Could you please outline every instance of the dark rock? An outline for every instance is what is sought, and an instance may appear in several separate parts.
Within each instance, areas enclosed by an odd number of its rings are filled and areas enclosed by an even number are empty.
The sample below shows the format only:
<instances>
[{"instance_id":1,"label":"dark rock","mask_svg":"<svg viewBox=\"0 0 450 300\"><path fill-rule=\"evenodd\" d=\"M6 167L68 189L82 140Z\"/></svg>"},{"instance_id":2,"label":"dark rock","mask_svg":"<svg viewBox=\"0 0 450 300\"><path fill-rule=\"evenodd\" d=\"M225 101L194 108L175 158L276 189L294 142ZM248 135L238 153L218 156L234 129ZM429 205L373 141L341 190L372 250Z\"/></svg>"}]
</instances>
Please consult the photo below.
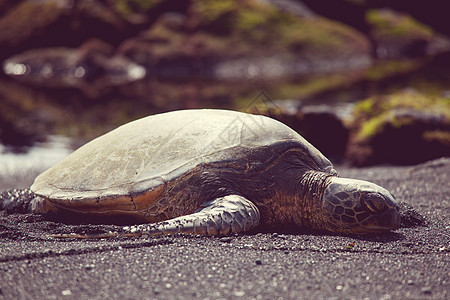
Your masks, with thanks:
<instances>
[{"instance_id":1,"label":"dark rock","mask_svg":"<svg viewBox=\"0 0 450 300\"><path fill-rule=\"evenodd\" d=\"M326 155L326 156L334 161L338 161L343 158L348 138L348 131L341 120L336 113L336 107L324 105L316 106L311 105L309 106L304 106L301 111L302 117L297 126L300 133L311 143Z\"/></svg>"},{"instance_id":2,"label":"dark rock","mask_svg":"<svg viewBox=\"0 0 450 300\"><path fill-rule=\"evenodd\" d=\"M285 100L279 100L272 103L266 103L264 107L254 107L250 109L257 113L262 113L278 120L284 123L302 135L308 141L318 149L326 156L330 159L335 162L342 160L344 156L348 138L348 130L338 114L340 108L335 105L302 105L299 101Z\"/></svg>"},{"instance_id":3,"label":"dark rock","mask_svg":"<svg viewBox=\"0 0 450 300\"><path fill-rule=\"evenodd\" d=\"M367 17L369 25L371 26L370 33L375 44L377 57L384 59L388 58L423 57L434 55L450 50L450 43L449 39L434 32L428 27L418 22L408 15L399 13L389 9L372 9L367 12Z\"/></svg>"}]
</instances>

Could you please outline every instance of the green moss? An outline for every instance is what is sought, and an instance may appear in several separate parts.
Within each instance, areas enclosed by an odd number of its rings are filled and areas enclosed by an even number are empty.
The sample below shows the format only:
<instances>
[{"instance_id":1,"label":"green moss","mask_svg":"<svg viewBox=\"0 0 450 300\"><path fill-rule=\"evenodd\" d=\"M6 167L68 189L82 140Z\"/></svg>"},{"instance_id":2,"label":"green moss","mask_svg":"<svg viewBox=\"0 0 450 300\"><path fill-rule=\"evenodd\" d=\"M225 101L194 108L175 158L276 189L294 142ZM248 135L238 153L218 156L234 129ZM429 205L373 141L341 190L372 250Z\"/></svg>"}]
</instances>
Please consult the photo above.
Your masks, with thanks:
<instances>
[{"instance_id":1,"label":"green moss","mask_svg":"<svg viewBox=\"0 0 450 300\"><path fill-rule=\"evenodd\" d=\"M162 0L115 0L114 3L115 10L121 15L126 18L132 14L146 12L156 5L160 3Z\"/></svg>"},{"instance_id":2,"label":"green moss","mask_svg":"<svg viewBox=\"0 0 450 300\"><path fill-rule=\"evenodd\" d=\"M388 98L390 100L385 102L385 109L389 110L397 108L409 108L414 110L435 113L444 115L446 119L450 120L450 98L430 97L417 92L406 91L397 93Z\"/></svg>"},{"instance_id":3,"label":"green moss","mask_svg":"<svg viewBox=\"0 0 450 300\"><path fill-rule=\"evenodd\" d=\"M203 22L208 23L218 19L227 14L236 11L238 7L238 2L229 0L218 1L202 0L198 0L194 2L194 9L199 16Z\"/></svg>"},{"instance_id":4,"label":"green moss","mask_svg":"<svg viewBox=\"0 0 450 300\"><path fill-rule=\"evenodd\" d=\"M414 37L432 38L434 34L433 30L429 27L417 21L409 15L397 13L387 9L376 10L378 9L372 9L367 11L366 18L369 24L373 26L374 34L377 36L391 37L395 38Z\"/></svg>"},{"instance_id":5,"label":"green moss","mask_svg":"<svg viewBox=\"0 0 450 300\"><path fill-rule=\"evenodd\" d=\"M373 101L370 100L372 99L367 99L369 100L362 101L357 104L355 108L355 112L357 112L357 114L368 114L374 111L374 105Z\"/></svg>"},{"instance_id":6,"label":"green moss","mask_svg":"<svg viewBox=\"0 0 450 300\"><path fill-rule=\"evenodd\" d=\"M450 122L450 99L446 98L427 96L417 92L406 91L402 91L388 96L383 96L373 97L360 102L355 106L353 114L353 127L357 127L357 140L364 140L370 139L382 130L385 125L389 124L394 127L398 128L402 126L410 124L413 120L409 118L397 118L393 112L394 110L403 109L418 111L424 113L431 113L443 116L447 122Z\"/></svg>"},{"instance_id":7,"label":"green moss","mask_svg":"<svg viewBox=\"0 0 450 300\"><path fill-rule=\"evenodd\" d=\"M379 60L374 63L367 71L365 76L368 80L375 81L395 75L405 73L411 72L423 66L424 62L423 60L416 60L411 59L407 60Z\"/></svg>"},{"instance_id":8,"label":"green moss","mask_svg":"<svg viewBox=\"0 0 450 300\"><path fill-rule=\"evenodd\" d=\"M358 135L360 139L364 139L368 137L374 136L374 135L382 130L386 120L385 119L386 115L381 115L374 117L365 122L360 131Z\"/></svg>"},{"instance_id":9,"label":"green moss","mask_svg":"<svg viewBox=\"0 0 450 300\"><path fill-rule=\"evenodd\" d=\"M262 26L267 28L266 24L269 24L273 22L273 19L266 19L268 16L267 12L262 14L260 11L254 10L243 10L238 12L238 16L236 26L238 30L243 32L250 33L254 30L259 30L258 27Z\"/></svg>"},{"instance_id":10,"label":"green moss","mask_svg":"<svg viewBox=\"0 0 450 300\"><path fill-rule=\"evenodd\" d=\"M340 87L344 85L350 84L354 79L347 74L343 73L339 73L337 74L328 74L320 76L316 76L308 78L304 78L299 82L289 82L279 83L274 89L273 93L278 95L279 98L294 98L299 99L306 98L327 90Z\"/></svg>"}]
</instances>

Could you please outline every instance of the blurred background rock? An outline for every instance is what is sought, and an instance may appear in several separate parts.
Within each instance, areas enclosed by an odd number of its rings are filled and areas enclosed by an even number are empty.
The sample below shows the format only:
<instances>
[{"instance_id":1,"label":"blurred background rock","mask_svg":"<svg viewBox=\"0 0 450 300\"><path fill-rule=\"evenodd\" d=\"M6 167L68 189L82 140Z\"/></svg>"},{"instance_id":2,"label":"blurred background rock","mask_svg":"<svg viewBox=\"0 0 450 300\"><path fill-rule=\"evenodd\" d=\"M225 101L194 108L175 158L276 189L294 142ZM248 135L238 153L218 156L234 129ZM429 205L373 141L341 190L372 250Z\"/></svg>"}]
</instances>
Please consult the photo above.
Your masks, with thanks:
<instances>
[{"instance_id":1,"label":"blurred background rock","mask_svg":"<svg viewBox=\"0 0 450 300\"><path fill-rule=\"evenodd\" d=\"M409 164L450 155L450 33L445 9L433 2L350 0L323 1L319 0L230 0L218 1L196 0L177 1L159 0L0 0L0 59L3 71L0 75L0 141L2 154L24 152L57 136L71 137L70 148L75 147L128 121L155 113L184 108L225 108L266 114L281 120L299 132L335 162L349 162L358 166L383 163Z\"/></svg>"}]
</instances>

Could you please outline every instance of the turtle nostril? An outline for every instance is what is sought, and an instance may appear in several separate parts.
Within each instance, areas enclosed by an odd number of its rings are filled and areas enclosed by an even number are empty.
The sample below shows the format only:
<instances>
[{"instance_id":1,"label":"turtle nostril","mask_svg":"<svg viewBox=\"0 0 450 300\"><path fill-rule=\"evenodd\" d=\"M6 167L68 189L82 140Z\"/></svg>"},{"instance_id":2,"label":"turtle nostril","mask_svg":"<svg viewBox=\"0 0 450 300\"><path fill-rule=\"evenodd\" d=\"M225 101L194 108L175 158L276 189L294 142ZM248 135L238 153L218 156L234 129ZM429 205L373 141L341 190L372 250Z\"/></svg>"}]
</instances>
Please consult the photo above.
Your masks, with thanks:
<instances>
[{"instance_id":1,"label":"turtle nostril","mask_svg":"<svg viewBox=\"0 0 450 300\"><path fill-rule=\"evenodd\" d=\"M362 199L364 203L370 211L377 213L383 212L387 210L389 208L387 207L385 198L381 195L376 193L368 193Z\"/></svg>"}]
</instances>

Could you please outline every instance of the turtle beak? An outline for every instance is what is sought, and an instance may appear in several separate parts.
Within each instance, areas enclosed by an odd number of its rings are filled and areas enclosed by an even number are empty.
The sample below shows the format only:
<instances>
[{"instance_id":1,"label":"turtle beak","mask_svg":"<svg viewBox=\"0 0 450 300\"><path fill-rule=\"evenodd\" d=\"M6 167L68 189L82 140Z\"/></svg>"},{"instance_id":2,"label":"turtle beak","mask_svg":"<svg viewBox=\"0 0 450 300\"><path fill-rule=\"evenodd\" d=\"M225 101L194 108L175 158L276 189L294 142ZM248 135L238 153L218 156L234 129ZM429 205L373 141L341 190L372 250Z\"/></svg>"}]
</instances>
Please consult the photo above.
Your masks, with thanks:
<instances>
[{"instance_id":1,"label":"turtle beak","mask_svg":"<svg viewBox=\"0 0 450 300\"><path fill-rule=\"evenodd\" d=\"M392 230L399 228L400 224L400 215L399 208L395 199L389 192L382 193L376 192L372 192L365 195L361 200L361 204L366 208L364 209L372 215L367 220L363 222L365 229L366 227L369 231Z\"/></svg>"}]
</instances>

